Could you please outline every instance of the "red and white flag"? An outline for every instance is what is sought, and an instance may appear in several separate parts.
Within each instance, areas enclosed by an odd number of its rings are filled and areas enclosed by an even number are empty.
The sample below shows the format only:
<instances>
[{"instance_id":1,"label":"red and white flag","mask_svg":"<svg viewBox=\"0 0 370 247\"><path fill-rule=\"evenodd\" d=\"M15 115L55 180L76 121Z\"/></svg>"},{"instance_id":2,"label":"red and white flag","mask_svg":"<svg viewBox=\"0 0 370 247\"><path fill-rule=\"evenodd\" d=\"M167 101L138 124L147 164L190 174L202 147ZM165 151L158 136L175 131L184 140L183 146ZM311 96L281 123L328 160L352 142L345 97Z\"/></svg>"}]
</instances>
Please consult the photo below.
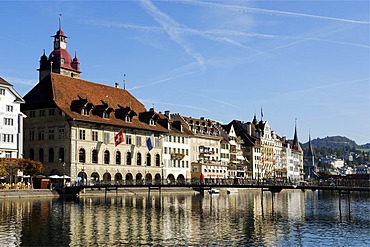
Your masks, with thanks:
<instances>
[{"instance_id":1,"label":"red and white flag","mask_svg":"<svg viewBox=\"0 0 370 247\"><path fill-rule=\"evenodd\" d=\"M115 143L115 147L119 145L120 143L124 142L124 137L122 129L116 134L116 136L114 138Z\"/></svg>"}]
</instances>

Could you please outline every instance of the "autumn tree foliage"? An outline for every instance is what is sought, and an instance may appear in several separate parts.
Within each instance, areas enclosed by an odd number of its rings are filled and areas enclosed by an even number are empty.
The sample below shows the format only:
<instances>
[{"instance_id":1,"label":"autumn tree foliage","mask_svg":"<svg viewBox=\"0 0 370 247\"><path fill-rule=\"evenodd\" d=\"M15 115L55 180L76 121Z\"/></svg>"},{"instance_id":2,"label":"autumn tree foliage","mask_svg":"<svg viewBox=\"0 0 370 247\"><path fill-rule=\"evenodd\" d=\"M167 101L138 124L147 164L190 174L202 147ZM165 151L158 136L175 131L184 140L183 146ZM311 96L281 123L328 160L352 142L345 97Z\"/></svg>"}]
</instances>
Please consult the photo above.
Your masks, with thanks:
<instances>
[{"instance_id":1,"label":"autumn tree foliage","mask_svg":"<svg viewBox=\"0 0 370 247\"><path fill-rule=\"evenodd\" d=\"M36 161L29 159L6 158L0 158L0 176L5 176L14 175L16 174L18 170L22 171L24 175L29 175L33 177L37 175L42 173L44 170L44 166L40 161Z\"/></svg>"}]
</instances>

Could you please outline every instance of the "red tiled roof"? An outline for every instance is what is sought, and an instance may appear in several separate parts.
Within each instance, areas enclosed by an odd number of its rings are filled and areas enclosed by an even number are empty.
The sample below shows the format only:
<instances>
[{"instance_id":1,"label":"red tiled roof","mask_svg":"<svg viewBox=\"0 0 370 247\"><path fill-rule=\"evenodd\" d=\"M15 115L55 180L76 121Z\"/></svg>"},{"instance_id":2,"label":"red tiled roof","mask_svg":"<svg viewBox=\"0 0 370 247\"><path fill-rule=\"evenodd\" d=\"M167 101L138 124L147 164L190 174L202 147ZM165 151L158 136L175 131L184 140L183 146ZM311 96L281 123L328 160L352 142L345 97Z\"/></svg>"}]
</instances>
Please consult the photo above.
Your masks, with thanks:
<instances>
[{"instance_id":1,"label":"red tiled roof","mask_svg":"<svg viewBox=\"0 0 370 247\"><path fill-rule=\"evenodd\" d=\"M153 126L140 121L138 117L139 113L146 112L145 106L126 90L111 86L95 83L80 79L53 73L49 76L48 76L32 89L25 97L26 102L25 109L32 109L32 105L36 106L47 105L53 105L53 103L72 119L91 122L128 127L150 130L155 131L167 132L167 130L158 124ZM109 115L109 119L105 119L100 116L93 114L91 110L89 115L83 115L79 112L74 111L71 107L72 100L73 101L81 99L86 99L95 106L99 106L103 104L102 102L107 103L109 107L115 110L120 107L125 107L129 106L137 115L132 117L132 122L126 122L122 119L116 118L114 112Z\"/></svg>"}]
</instances>

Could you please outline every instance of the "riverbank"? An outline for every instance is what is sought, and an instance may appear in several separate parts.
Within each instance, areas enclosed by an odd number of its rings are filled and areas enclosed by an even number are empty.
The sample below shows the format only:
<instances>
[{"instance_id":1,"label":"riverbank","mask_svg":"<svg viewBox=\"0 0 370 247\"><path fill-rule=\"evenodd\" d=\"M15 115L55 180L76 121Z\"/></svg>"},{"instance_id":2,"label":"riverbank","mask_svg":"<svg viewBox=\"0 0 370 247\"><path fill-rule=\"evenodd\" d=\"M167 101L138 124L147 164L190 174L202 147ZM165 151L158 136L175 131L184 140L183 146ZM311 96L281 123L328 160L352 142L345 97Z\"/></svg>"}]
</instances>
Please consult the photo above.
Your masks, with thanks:
<instances>
[{"instance_id":1,"label":"riverbank","mask_svg":"<svg viewBox=\"0 0 370 247\"><path fill-rule=\"evenodd\" d=\"M55 197L59 197L59 194L55 190L43 189L5 189L0 191L0 199L21 198L30 198ZM147 194L149 189L137 188L128 188L130 189L123 188L119 188L117 191L113 190L109 191L105 191L105 189L97 190L99 189L86 189L80 192L79 197L89 196L105 196L105 192L108 196L123 195L128 195ZM183 193L190 194L199 193L194 190L190 188L162 188L161 191L157 190L151 190L150 193L153 194L161 193L166 194L172 194Z\"/></svg>"}]
</instances>

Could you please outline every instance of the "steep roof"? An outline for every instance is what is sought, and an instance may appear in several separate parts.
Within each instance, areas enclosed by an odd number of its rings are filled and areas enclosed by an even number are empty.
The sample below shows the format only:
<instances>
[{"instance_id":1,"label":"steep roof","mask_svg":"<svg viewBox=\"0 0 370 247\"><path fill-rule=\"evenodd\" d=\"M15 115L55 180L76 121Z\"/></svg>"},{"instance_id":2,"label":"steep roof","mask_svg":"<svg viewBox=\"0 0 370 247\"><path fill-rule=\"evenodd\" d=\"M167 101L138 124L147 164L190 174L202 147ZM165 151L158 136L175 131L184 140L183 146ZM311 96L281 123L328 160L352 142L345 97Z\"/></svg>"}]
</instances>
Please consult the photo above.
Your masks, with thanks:
<instances>
[{"instance_id":1,"label":"steep roof","mask_svg":"<svg viewBox=\"0 0 370 247\"><path fill-rule=\"evenodd\" d=\"M14 88L13 85L8 82L4 79L0 77L0 85L1 85L9 89L16 99L15 101L18 103L24 103L24 100Z\"/></svg>"},{"instance_id":2,"label":"steep roof","mask_svg":"<svg viewBox=\"0 0 370 247\"><path fill-rule=\"evenodd\" d=\"M4 80L4 79L0 77L0 84L8 86L13 86L8 82Z\"/></svg>"},{"instance_id":3,"label":"steep roof","mask_svg":"<svg viewBox=\"0 0 370 247\"><path fill-rule=\"evenodd\" d=\"M22 110L45 108L47 106L55 106L62 110L69 118L77 120L106 124L158 131L167 132L167 130L158 124L153 125L140 121L139 114L147 112L143 104L139 101L125 89L109 86L58 74L52 73L39 82L24 98L27 101ZM81 102L90 105L92 110L90 114L82 115L80 111L73 108ZM132 122L127 122L114 113L126 108L132 118ZM106 110L109 114L109 119L103 118L96 112Z\"/></svg>"}]
</instances>

